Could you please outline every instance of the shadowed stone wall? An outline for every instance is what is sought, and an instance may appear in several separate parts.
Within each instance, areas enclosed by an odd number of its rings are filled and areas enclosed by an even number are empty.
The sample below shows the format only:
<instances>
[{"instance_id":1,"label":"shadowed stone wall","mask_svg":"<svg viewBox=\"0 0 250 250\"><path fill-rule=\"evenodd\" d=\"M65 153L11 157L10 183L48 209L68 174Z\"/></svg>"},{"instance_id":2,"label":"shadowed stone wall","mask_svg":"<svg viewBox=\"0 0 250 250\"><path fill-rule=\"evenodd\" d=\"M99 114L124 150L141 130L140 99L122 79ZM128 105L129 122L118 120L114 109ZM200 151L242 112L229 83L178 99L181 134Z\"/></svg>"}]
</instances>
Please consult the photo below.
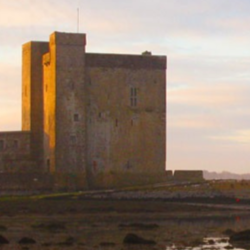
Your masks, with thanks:
<instances>
[{"instance_id":1,"label":"shadowed stone wall","mask_svg":"<svg viewBox=\"0 0 250 250\"><path fill-rule=\"evenodd\" d=\"M37 172L36 162L32 160L30 149L31 132L22 132L16 131L18 132L0 132L0 172Z\"/></svg>"},{"instance_id":2,"label":"shadowed stone wall","mask_svg":"<svg viewBox=\"0 0 250 250\"><path fill-rule=\"evenodd\" d=\"M88 88L88 104L87 108L88 118L87 134L88 142L88 165L93 186L127 186L131 185L158 182L162 181L165 170L165 160L166 149L165 142L166 88L166 57L162 56L118 55L86 54L86 60Z\"/></svg>"},{"instance_id":3,"label":"shadowed stone wall","mask_svg":"<svg viewBox=\"0 0 250 250\"><path fill-rule=\"evenodd\" d=\"M28 192L26 193L34 193L39 192L52 191L53 189L53 176L48 174L34 173L0 173L0 188L1 192L0 193L1 195L6 194L10 194L12 193L15 194Z\"/></svg>"},{"instance_id":4,"label":"shadowed stone wall","mask_svg":"<svg viewBox=\"0 0 250 250\"><path fill-rule=\"evenodd\" d=\"M175 171L173 176L174 180L179 181L200 181L204 180L203 175L203 171L199 170L177 170Z\"/></svg>"}]
</instances>

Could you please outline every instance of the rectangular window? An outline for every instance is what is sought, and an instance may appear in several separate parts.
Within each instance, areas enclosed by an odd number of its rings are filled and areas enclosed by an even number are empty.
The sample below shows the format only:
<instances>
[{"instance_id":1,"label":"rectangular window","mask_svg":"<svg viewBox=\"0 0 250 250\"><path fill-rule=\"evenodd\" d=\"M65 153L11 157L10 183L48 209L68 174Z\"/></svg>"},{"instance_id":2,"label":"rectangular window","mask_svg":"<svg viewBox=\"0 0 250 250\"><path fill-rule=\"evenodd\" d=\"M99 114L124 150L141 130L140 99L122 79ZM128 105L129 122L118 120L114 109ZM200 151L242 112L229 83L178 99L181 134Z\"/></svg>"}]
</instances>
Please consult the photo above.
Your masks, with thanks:
<instances>
[{"instance_id":1,"label":"rectangular window","mask_svg":"<svg viewBox=\"0 0 250 250\"><path fill-rule=\"evenodd\" d=\"M137 88L133 87L131 87L130 90L130 103L131 107L136 107L137 105Z\"/></svg>"},{"instance_id":2,"label":"rectangular window","mask_svg":"<svg viewBox=\"0 0 250 250\"><path fill-rule=\"evenodd\" d=\"M80 120L79 115L80 114L74 114L74 121L76 122Z\"/></svg>"},{"instance_id":3,"label":"rectangular window","mask_svg":"<svg viewBox=\"0 0 250 250\"><path fill-rule=\"evenodd\" d=\"M76 136L75 135L71 135L70 138L70 142L71 144L75 144L76 142Z\"/></svg>"},{"instance_id":4,"label":"rectangular window","mask_svg":"<svg viewBox=\"0 0 250 250\"><path fill-rule=\"evenodd\" d=\"M18 140L14 140L13 143L13 147L14 149L18 149L19 145L19 144Z\"/></svg>"},{"instance_id":5,"label":"rectangular window","mask_svg":"<svg viewBox=\"0 0 250 250\"><path fill-rule=\"evenodd\" d=\"M50 168L50 159L48 159L46 160L47 166L48 171Z\"/></svg>"},{"instance_id":6,"label":"rectangular window","mask_svg":"<svg viewBox=\"0 0 250 250\"><path fill-rule=\"evenodd\" d=\"M131 97L133 97L134 93L134 88L132 88L131 87L130 92Z\"/></svg>"},{"instance_id":7,"label":"rectangular window","mask_svg":"<svg viewBox=\"0 0 250 250\"><path fill-rule=\"evenodd\" d=\"M2 140L0 140L0 151L3 151L4 149L4 141Z\"/></svg>"}]
</instances>

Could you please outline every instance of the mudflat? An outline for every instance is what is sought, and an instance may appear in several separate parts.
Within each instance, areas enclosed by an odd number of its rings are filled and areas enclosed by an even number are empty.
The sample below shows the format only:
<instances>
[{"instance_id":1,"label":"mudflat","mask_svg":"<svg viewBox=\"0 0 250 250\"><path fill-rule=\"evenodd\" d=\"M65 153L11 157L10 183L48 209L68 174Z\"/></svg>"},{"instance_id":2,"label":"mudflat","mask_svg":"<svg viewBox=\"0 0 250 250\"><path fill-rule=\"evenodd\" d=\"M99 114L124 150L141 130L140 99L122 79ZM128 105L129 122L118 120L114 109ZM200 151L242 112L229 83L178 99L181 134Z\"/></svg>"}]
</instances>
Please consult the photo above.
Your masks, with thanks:
<instances>
[{"instance_id":1,"label":"mudflat","mask_svg":"<svg viewBox=\"0 0 250 250\"><path fill-rule=\"evenodd\" d=\"M91 195L74 194L74 195L15 197L0 198L0 235L10 243L2 245L2 249L46 249L50 250L67 249L166 249L166 246L174 244L180 248L187 246L195 246L201 244L204 237L225 237L224 232L229 229L237 231L249 228L250 219L248 206L239 204L229 203L225 196L225 203L221 197L219 207L217 202L206 203L206 199L200 200L187 200L177 199L173 200L141 199L125 199L99 198L91 199ZM142 245L124 243L124 238L129 234L134 234L144 239L153 241L155 243Z\"/></svg>"}]
</instances>

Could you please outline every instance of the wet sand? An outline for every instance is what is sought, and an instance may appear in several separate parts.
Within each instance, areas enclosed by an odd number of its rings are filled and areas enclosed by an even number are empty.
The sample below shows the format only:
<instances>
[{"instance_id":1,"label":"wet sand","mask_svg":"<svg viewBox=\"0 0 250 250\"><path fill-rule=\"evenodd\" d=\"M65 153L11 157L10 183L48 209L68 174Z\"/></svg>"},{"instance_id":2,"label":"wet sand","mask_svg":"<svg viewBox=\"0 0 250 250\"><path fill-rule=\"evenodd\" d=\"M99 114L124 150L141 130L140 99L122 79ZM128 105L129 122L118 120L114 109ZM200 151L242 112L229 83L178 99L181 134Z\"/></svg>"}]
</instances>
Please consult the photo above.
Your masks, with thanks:
<instances>
[{"instance_id":1,"label":"wet sand","mask_svg":"<svg viewBox=\"0 0 250 250\"><path fill-rule=\"evenodd\" d=\"M34 198L2 199L0 203L0 234L10 241L10 244L4 245L3 249L46 249L51 250L62 249L166 249L167 245L175 244L180 248L190 245L192 246L199 245L204 237L221 237L226 229L240 230L250 228L250 219L248 207L237 209L237 206L224 203L223 207L212 204L200 203L188 204L187 201L173 202L165 200L129 200L87 199L81 196L65 196L67 197ZM155 241L156 245L151 246L145 245L141 248L141 246L134 246L123 244L123 239L129 233L133 233L146 239L150 239ZM30 237L37 242L31 245L21 245L17 242L24 237Z\"/></svg>"}]
</instances>

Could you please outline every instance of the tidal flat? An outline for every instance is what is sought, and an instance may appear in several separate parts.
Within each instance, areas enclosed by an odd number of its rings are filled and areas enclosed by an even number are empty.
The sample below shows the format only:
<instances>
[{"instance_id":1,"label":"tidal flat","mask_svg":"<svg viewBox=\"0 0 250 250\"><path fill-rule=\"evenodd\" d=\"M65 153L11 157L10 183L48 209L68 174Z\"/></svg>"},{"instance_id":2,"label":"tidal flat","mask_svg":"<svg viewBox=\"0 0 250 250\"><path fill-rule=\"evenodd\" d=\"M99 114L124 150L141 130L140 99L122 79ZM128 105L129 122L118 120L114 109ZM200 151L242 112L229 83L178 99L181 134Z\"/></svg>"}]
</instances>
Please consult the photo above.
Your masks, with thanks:
<instances>
[{"instance_id":1,"label":"tidal flat","mask_svg":"<svg viewBox=\"0 0 250 250\"><path fill-rule=\"evenodd\" d=\"M96 249L119 250L138 249L224 249L216 241L204 242L206 238L220 239L224 245L225 249L235 249L227 241L227 232L244 230L250 228L250 219L248 207L236 207L226 203L223 207L216 204L208 205L205 201L199 202L175 201L151 199L92 199L88 196L74 194L74 195L17 197L0 198L0 234L9 244L1 244L0 249L20 249L24 250L37 249L57 250L62 249L83 249L87 250ZM130 234L135 235L151 242L153 244L132 244L124 241L125 237Z\"/></svg>"}]
</instances>

